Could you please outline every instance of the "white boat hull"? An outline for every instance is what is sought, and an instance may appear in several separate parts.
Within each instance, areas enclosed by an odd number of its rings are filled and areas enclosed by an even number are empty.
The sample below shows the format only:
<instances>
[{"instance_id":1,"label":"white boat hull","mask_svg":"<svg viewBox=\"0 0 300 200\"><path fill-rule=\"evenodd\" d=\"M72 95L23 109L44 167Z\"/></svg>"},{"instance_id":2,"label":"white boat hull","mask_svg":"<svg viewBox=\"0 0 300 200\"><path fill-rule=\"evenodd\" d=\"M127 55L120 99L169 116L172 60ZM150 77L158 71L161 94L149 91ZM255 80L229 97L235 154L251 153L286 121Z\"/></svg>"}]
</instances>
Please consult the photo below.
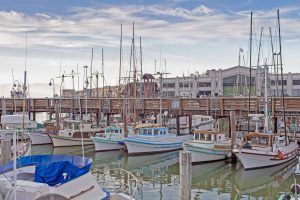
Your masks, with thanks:
<instances>
[{"instance_id":1,"label":"white boat hull","mask_svg":"<svg viewBox=\"0 0 300 200\"><path fill-rule=\"evenodd\" d=\"M65 136L50 135L52 142L54 147L60 147L77 146L81 146L82 144L82 139L83 141L83 145L92 145L94 144L92 140L89 138L85 138L83 139L79 138L63 137Z\"/></svg>"},{"instance_id":2,"label":"white boat hull","mask_svg":"<svg viewBox=\"0 0 300 200\"><path fill-rule=\"evenodd\" d=\"M222 160L228 159L231 155L231 150L220 150L204 148L191 146L184 146L184 149L190 151L192 155L192 163L197 163L210 162Z\"/></svg>"},{"instance_id":3,"label":"white boat hull","mask_svg":"<svg viewBox=\"0 0 300 200\"><path fill-rule=\"evenodd\" d=\"M158 138L149 139L141 137L126 138L125 141L126 148L128 152L129 155L144 154L158 153L171 151L178 150L183 148L183 141L190 139L192 137L186 136L181 136L175 137L176 136L172 137Z\"/></svg>"},{"instance_id":4,"label":"white boat hull","mask_svg":"<svg viewBox=\"0 0 300 200\"><path fill-rule=\"evenodd\" d=\"M159 147L159 145L154 145L148 146L135 143L129 142L125 142L128 153L130 155L144 154L159 153L165 152L178 150L182 149L182 145L180 146L164 148Z\"/></svg>"},{"instance_id":5,"label":"white boat hull","mask_svg":"<svg viewBox=\"0 0 300 200\"><path fill-rule=\"evenodd\" d=\"M32 144L32 145L36 145L51 144L52 142L52 141L48 134L38 133L28 133L29 136L31 140Z\"/></svg>"},{"instance_id":6,"label":"white boat hull","mask_svg":"<svg viewBox=\"0 0 300 200\"><path fill-rule=\"evenodd\" d=\"M296 143L292 143L285 147L280 147L279 150L285 153L285 157L281 159L276 159L274 158L278 155L274 152L266 152L258 151L250 149L241 149L235 152L235 154L242 164L245 170L262 168L267 167L269 167L279 165L287 162L291 160L296 157L298 146Z\"/></svg>"},{"instance_id":7,"label":"white boat hull","mask_svg":"<svg viewBox=\"0 0 300 200\"><path fill-rule=\"evenodd\" d=\"M117 150L124 149L124 144L122 144L122 141L106 139L107 138L102 138L92 137L91 139L93 140L95 147L95 151L104 151Z\"/></svg>"}]
</instances>

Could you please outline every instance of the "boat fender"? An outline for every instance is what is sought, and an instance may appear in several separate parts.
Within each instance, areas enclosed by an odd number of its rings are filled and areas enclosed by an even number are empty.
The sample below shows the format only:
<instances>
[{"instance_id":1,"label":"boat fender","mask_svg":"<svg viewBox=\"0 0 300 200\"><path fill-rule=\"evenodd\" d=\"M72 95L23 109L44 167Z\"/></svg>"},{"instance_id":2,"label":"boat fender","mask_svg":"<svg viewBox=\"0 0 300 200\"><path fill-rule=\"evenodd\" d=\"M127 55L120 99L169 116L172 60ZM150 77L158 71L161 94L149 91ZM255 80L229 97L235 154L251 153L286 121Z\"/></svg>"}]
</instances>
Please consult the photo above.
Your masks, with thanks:
<instances>
[{"instance_id":1,"label":"boat fender","mask_svg":"<svg viewBox=\"0 0 300 200\"><path fill-rule=\"evenodd\" d=\"M285 159L285 154L281 151L279 149L278 154L278 158L281 160Z\"/></svg>"},{"instance_id":2,"label":"boat fender","mask_svg":"<svg viewBox=\"0 0 300 200\"><path fill-rule=\"evenodd\" d=\"M294 194L300 194L300 185L298 184L293 184L291 187L291 192Z\"/></svg>"},{"instance_id":3,"label":"boat fender","mask_svg":"<svg viewBox=\"0 0 300 200\"><path fill-rule=\"evenodd\" d=\"M284 200L291 200L291 196L288 194L287 194L281 199Z\"/></svg>"}]
</instances>

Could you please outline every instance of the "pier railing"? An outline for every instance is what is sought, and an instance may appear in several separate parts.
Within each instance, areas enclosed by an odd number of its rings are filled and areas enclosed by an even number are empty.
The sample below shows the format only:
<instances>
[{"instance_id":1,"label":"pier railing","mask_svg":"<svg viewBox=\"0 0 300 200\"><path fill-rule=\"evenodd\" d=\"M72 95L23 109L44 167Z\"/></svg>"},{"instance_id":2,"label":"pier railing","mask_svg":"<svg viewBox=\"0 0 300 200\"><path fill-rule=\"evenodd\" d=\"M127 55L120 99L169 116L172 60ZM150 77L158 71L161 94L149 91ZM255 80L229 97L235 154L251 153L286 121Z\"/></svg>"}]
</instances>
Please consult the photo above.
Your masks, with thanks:
<instances>
[{"instance_id":1,"label":"pier railing","mask_svg":"<svg viewBox=\"0 0 300 200\"><path fill-rule=\"evenodd\" d=\"M137 114L155 114L159 113L160 107L160 98L143 98L135 99L131 98L127 99L109 98L64 98L60 99L46 98L32 98L26 99L25 108L26 111L35 113L40 112L55 112L55 105L58 104L62 113L78 113L81 108L83 113L87 109L89 113L97 113L102 112L106 114L114 114L123 112L124 106L129 111L134 108L134 101ZM210 115L214 114L219 115L229 115L229 111L235 111L243 115L248 113L249 101L248 97L207 97L203 98L162 98L162 107L163 111L168 111L169 114L178 115L188 115L199 114ZM0 102L0 112L4 114L4 110L7 112L19 112L23 111L23 100L19 99L3 98ZM287 115L295 115L300 116L300 97L286 97L285 102L285 110ZM283 106L281 98L277 98L269 98L269 107L275 117L282 115ZM250 100L250 113L262 113L264 110L264 100L260 97L252 97Z\"/></svg>"}]
</instances>

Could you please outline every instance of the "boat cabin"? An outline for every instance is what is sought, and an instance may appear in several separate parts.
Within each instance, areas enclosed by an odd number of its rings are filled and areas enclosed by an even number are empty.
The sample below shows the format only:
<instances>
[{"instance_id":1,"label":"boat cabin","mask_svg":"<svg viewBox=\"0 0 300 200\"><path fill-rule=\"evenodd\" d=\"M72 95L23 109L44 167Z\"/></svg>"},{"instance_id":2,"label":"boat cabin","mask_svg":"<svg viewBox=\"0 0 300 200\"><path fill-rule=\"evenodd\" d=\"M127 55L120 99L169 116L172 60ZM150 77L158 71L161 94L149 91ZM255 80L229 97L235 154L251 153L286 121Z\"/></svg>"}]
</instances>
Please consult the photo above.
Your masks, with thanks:
<instances>
[{"instance_id":1,"label":"boat cabin","mask_svg":"<svg viewBox=\"0 0 300 200\"><path fill-rule=\"evenodd\" d=\"M272 144L276 135L272 134L267 134L261 133L252 132L244 134L244 139L245 143L248 143L252 145L250 146L272 146Z\"/></svg>"},{"instance_id":2,"label":"boat cabin","mask_svg":"<svg viewBox=\"0 0 300 200\"><path fill-rule=\"evenodd\" d=\"M167 136L168 134L168 128L164 127L154 127L150 128L142 128L138 129L138 133L139 135L148 136L159 137L163 136Z\"/></svg>"},{"instance_id":3,"label":"boat cabin","mask_svg":"<svg viewBox=\"0 0 300 200\"><path fill-rule=\"evenodd\" d=\"M115 126L110 126L105 128L105 133L107 133L112 134L110 133L122 134L123 132L123 128Z\"/></svg>"},{"instance_id":4,"label":"boat cabin","mask_svg":"<svg viewBox=\"0 0 300 200\"><path fill-rule=\"evenodd\" d=\"M63 129L61 130L59 130L59 135L64 136L76 138L81 138L81 134L83 137L84 138L88 138L95 135L97 133L103 132L103 129L102 129L98 126L97 125L86 122L82 122L79 120L64 120L63 123Z\"/></svg>"},{"instance_id":5,"label":"boat cabin","mask_svg":"<svg viewBox=\"0 0 300 200\"><path fill-rule=\"evenodd\" d=\"M225 134L226 133L221 133L217 131L206 131L196 130L192 133L194 133L194 140L206 141L217 142L221 142L226 141Z\"/></svg>"}]
</instances>

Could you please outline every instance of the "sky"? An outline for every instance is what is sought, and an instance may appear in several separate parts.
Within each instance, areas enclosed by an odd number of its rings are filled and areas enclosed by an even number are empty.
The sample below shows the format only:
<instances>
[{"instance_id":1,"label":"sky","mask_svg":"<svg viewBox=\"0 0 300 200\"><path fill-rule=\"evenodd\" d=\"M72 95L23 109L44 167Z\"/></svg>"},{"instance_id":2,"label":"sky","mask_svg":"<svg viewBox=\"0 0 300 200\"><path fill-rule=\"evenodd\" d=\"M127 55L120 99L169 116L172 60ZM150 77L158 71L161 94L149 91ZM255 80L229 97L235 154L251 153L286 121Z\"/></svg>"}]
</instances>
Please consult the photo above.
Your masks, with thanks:
<instances>
[{"instance_id":1,"label":"sky","mask_svg":"<svg viewBox=\"0 0 300 200\"><path fill-rule=\"evenodd\" d=\"M100 1L92 0L25 0L0 0L0 58L1 76L0 83L12 83L14 79L23 82L23 72L26 66L29 83L48 83L50 78L54 78L56 84L62 83L60 77L63 73L70 74L72 70L78 71L80 82L75 84L75 89L83 87L83 66L87 66L90 74L91 59L93 50L92 72L102 72L102 58L101 49L104 49L104 76L106 85L117 85L119 73L120 26L123 25L122 77L128 76L129 71L133 21L135 28L135 62L139 72L141 67L141 59L143 73L169 72L168 77L185 76L196 72L203 73L207 70L233 67L238 65L239 50L243 48L241 65L249 66L249 47L250 15L253 11L253 37L252 64L257 65L260 33L263 26L259 66L266 61L270 64L272 54L269 27L271 27L275 54L279 52L277 16L277 9L280 9L283 64L285 72L299 72L300 61L298 57L300 50L300 2L288 0L242 0L167 0L163 1L157 0L134 0L104 0ZM65 78L66 87L72 87L72 78ZM140 54L140 36L142 45L142 60Z\"/></svg>"}]
</instances>

